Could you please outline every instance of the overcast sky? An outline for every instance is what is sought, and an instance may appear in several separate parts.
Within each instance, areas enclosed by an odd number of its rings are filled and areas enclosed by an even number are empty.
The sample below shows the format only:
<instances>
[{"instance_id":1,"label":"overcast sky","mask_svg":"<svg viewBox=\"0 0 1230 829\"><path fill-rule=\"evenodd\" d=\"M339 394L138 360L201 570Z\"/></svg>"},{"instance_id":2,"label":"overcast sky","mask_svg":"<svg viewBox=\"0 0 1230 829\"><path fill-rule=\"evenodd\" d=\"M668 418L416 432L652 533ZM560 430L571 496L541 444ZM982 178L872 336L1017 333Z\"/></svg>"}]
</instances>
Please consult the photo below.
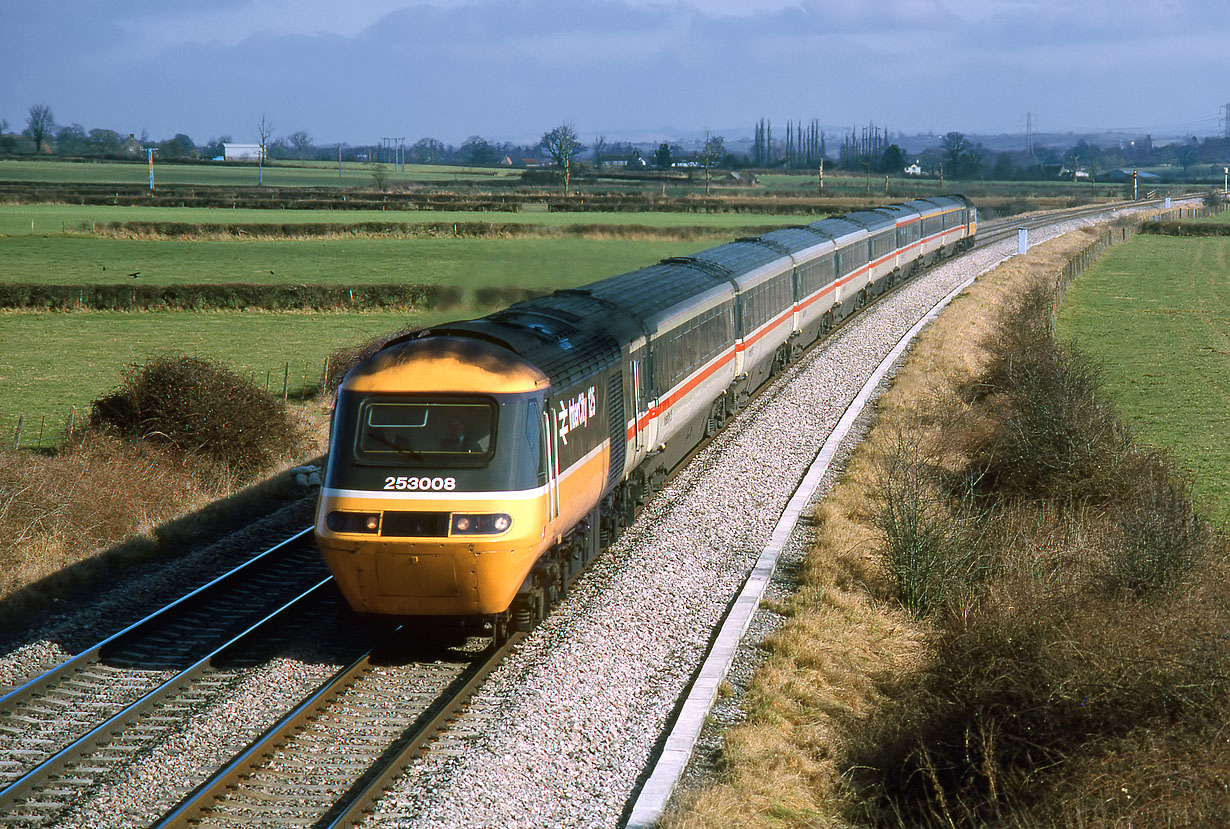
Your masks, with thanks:
<instances>
[{"instance_id":1,"label":"overcast sky","mask_svg":"<svg viewBox=\"0 0 1230 829\"><path fill-rule=\"evenodd\" d=\"M199 143L218 136L254 142L262 114L273 124L275 137L305 129L317 143L377 143L381 137L434 137L455 144L476 133L492 140L535 141L550 127L570 121L583 139L686 136L706 128L734 138L765 116L775 123L816 118L827 126L878 124L905 132L1017 133L1032 112L1037 131L1116 129L1164 135L1221 135L1221 109L1230 99L1230 8L1226 0L703 0L195 0L0 0L0 118L21 131L33 104L49 105L57 122L166 139L182 131Z\"/></svg>"}]
</instances>

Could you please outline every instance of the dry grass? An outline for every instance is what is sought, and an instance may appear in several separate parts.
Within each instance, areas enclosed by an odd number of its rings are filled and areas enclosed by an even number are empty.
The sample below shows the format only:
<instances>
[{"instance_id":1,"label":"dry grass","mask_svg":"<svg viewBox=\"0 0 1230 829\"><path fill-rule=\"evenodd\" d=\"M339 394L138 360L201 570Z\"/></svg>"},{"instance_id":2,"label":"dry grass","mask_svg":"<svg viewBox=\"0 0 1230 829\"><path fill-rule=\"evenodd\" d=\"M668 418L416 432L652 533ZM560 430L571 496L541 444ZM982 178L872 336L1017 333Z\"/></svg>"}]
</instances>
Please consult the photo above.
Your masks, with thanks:
<instances>
[{"instance_id":1,"label":"dry grass","mask_svg":"<svg viewBox=\"0 0 1230 829\"><path fill-rule=\"evenodd\" d=\"M905 444L916 446L928 505L937 523L970 508L957 494L974 478L966 448L984 444L1002 430L1006 401L981 389L997 358L986 346L1004 339L996 324L1040 274L1051 278L1096 235L1091 229L1046 243L986 275L924 332L880 406L881 420L855 453L843 479L818 508L819 530L800 591L785 605L791 619L769 644L770 655L748 689L747 722L728 733L720 781L678 799L664 826L1021 825L1125 825L1134 815L1139 825L1199 825L1226 799L1227 737L1213 713L1226 698L1225 637L1230 611L1218 585L1225 583L1225 550L1180 573L1182 589L1161 594L1121 589L1114 575L1127 536L1124 513L1068 497L1059 507L1031 498L1014 498L1014 508L987 510L972 546L996 551L991 588L954 590L921 613L910 614L899 602L899 584L883 560L882 501L886 472ZM1191 527L1183 508L1172 509L1162 486L1162 537ZM1128 466L1149 467L1160 459L1134 456ZM1183 726L1155 732L1149 727L1177 719ZM1184 792L1202 793L1199 801L1183 802Z\"/></svg>"},{"instance_id":2,"label":"dry grass","mask_svg":"<svg viewBox=\"0 0 1230 829\"><path fill-rule=\"evenodd\" d=\"M203 467L164 447L94 431L81 431L55 454L0 449L0 627L24 626L48 604L113 580L120 569L168 554L199 541L202 534L245 521L267 510L270 502L302 497L286 475L276 474L298 459L282 452L271 455L264 466L238 475L214 462ZM309 403L291 410L291 421L299 439L294 444L309 457L322 453L327 438L327 415L317 404ZM246 484L259 478L267 481L245 489Z\"/></svg>"}]
</instances>

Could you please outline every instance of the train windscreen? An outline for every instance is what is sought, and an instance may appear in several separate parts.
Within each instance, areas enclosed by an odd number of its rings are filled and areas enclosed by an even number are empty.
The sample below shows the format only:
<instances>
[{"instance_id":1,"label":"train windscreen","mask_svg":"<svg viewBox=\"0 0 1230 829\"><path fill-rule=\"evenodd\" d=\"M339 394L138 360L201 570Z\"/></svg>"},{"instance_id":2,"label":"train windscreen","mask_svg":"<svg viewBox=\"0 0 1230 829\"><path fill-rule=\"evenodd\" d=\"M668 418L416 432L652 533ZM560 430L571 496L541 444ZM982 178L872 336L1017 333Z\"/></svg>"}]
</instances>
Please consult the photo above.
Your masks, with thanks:
<instances>
[{"instance_id":1,"label":"train windscreen","mask_svg":"<svg viewBox=\"0 0 1230 829\"><path fill-rule=\"evenodd\" d=\"M493 403L481 400L368 400L361 406L356 455L362 461L399 465L447 465L457 462L469 465L476 461L490 457L494 450L497 410Z\"/></svg>"}]
</instances>

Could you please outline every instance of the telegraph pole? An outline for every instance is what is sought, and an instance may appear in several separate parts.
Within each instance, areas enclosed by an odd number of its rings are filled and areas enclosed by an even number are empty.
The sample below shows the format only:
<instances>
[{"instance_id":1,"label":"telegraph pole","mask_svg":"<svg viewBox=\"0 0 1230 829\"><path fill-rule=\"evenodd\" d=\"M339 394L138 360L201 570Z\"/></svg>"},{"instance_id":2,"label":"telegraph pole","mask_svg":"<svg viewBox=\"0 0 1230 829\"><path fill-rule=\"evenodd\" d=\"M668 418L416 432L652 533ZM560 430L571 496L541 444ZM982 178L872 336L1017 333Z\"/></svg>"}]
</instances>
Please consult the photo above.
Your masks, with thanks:
<instances>
[{"instance_id":1,"label":"telegraph pole","mask_svg":"<svg viewBox=\"0 0 1230 829\"><path fill-rule=\"evenodd\" d=\"M148 158L149 178L149 189L152 193L155 188L155 184L153 164L153 158L155 153L157 152L157 148L151 148L146 148Z\"/></svg>"}]
</instances>

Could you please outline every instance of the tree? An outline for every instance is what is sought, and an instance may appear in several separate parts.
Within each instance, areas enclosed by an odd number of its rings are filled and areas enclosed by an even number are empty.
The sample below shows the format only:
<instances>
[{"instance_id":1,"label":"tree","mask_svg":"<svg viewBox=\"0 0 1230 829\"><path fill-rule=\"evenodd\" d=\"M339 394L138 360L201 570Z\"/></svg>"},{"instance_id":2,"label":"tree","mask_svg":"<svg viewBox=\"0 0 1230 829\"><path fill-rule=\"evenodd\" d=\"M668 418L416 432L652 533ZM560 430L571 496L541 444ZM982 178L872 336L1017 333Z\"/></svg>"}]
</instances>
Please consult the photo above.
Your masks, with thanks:
<instances>
[{"instance_id":1,"label":"tree","mask_svg":"<svg viewBox=\"0 0 1230 829\"><path fill-rule=\"evenodd\" d=\"M374 188L382 193L385 189L389 180L387 167L381 163L377 163L372 167L371 174Z\"/></svg>"},{"instance_id":2,"label":"tree","mask_svg":"<svg viewBox=\"0 0 1230 829\"><path fill-rule=\"evenodd\" d=\"M999 181L1011 180L1016 176L1016 165L1011 154L1004 152L997 155L992 171L992 179Z\"/></svg>"},{"instance_id":3,"label":"tree","mask_svg":"<svg viewBox=\"0 0 1230 829\"><path fill-rule=\"evenodd\" d=\"M495 164L497 159L495 150L487 140L480 136L474 135L466 139L462 144L459 150L460 159L462 163L471 166L489 166Z\"/></svg>"},{"instance_id":4,"label":"tree","mask_svg":"<svg viewBox=\"0 0 1230 829\"><path fill-rule=\"evenodd\" d=\"M569 191L572 164L575 159L584 149L573 126L568 121L543 134L540 145L560 169L562 173L563 192L566 196Z\"/></svg>"},{"instance_id":5,"label":"tree","mask_svg":"<svg viewBox=\"0 0 1230 829\"><path fill-rule=\"evenodd\" d=\"M666 170L670 168L672 163L671 148L668 143L662 142L653 155L655 166L662 170Z\"/></svg>"},{"instance_id":6,"label":"tree","mask_svg":"<svg viewBox=\"0 0 1230 829\"><path fill-rule=\"evenodd\" d=\"M51 134L55 127L55 120L50 108L42 103L30 107L28 113L27 129L23 132L33 141L36 154L42 152L43 142Z\"/></svg>"},{"instance_id":7,"label":"tree","mask_svg":"<svg viewBox=\"0 0 1230 829\"><path fill-rule=\"evenodd\" d=\"M95 128L88 131L88 147L92 153L102 156L117 154L123 143L124 138L112 130Z\"/></svg>"},{"instance_id":8,"label":"tree","mask_svg":"<svg viewBox=\"0 0 1230 829\"><path fill-rule=\"evenodd\" d=\"M705 173L705 192L707 197L710 193L711 175L712 168L718 164L725 154L724 137L711 135L706 128L704 145L702 151Z\"/></svg>"},{"instance_id":9,"label":"tree","mask_svg":"<svg viewBox=\"0 0 1230 829\"><path fill-rule=\"evenodd\" d=\"M306 131L300 130L291 134L287 139L289 143L295 150L300 160L304 158L306 154L313 150L313 146L311 137Z\"/></svg>"},{"instance_id":10,"label":"tree","mask_svg":"<svg viewBox=\"0 0 1230 829\"><path fill-rule=\"evenodd\" d=\"M258 162L258 178L259 184L263 186L263 163L265 159L267 151L267 144L273 132L273 124L262 114L258 126L259 145Z\"/></svg>"},{"instance_id":11,"label":"tree","mask_svg":"<svg viewBox=\"0 0 1230 829\"><path fill-rule=\"evenodd\" d=\"M162 142L158 145L159 157L164 159L177 158L190 158L196 149L195 144L189 136L181 133L176 135L168 141Z\"/></svg>"},{"instance_id":12,"label":"tree","mask_svg":"<svg viewBox=\"0 0 1230 829\"><path fill-rule=\"evenodd\" d=\"M887 146L880 156L877 166L877 171L884 174L892 174L901 175L906 165L906 155L900 146L894 143Z\"/></svg>"},{"instance_id":13,"label":"tree","mask_svg":"<svg viewBox=\"0 0 1230 829\"><path fill-rule=\"evenodd\" d=\"M949 171L949 175L954 179L959 178L967 155L972 149L972 145L963 133L954 131L946 134L942 141L942 149L945 161L945 168Z\"/></svg>"},{"instance_id":14,"label":"tree","mask_svg":"<svg viewBox=\"0 0 1230 829\"><path fill-rule=\"evenodd\" d=\"M426 164L438 164L444 159L445 151L445 145L438 139L428 137L418 140L410 149L410 158L413 163Z\"/></svg>"},{"instance_id":15,"label":"tree","mask_svg":"<svg viewBox=\"0 0 1230 829\"><path fill-rule=\"evenodd\" d=\"M595 169L601 169L603 156L606 148L606 140L604 135L598 135L594 141L592 146L594 165Z\"/></svg>"},{"instance_id":16,"label":"tree","mask_svg":"<svg viewBox=\"0 0 1230 829\"><path fill-rule=\"evenodd\" d=\"M56 144L57 154L66 156L83 154L87 148L88 139L84 127L79 124L59 128L56 134Z\"/></svg>"}]
</instances>

